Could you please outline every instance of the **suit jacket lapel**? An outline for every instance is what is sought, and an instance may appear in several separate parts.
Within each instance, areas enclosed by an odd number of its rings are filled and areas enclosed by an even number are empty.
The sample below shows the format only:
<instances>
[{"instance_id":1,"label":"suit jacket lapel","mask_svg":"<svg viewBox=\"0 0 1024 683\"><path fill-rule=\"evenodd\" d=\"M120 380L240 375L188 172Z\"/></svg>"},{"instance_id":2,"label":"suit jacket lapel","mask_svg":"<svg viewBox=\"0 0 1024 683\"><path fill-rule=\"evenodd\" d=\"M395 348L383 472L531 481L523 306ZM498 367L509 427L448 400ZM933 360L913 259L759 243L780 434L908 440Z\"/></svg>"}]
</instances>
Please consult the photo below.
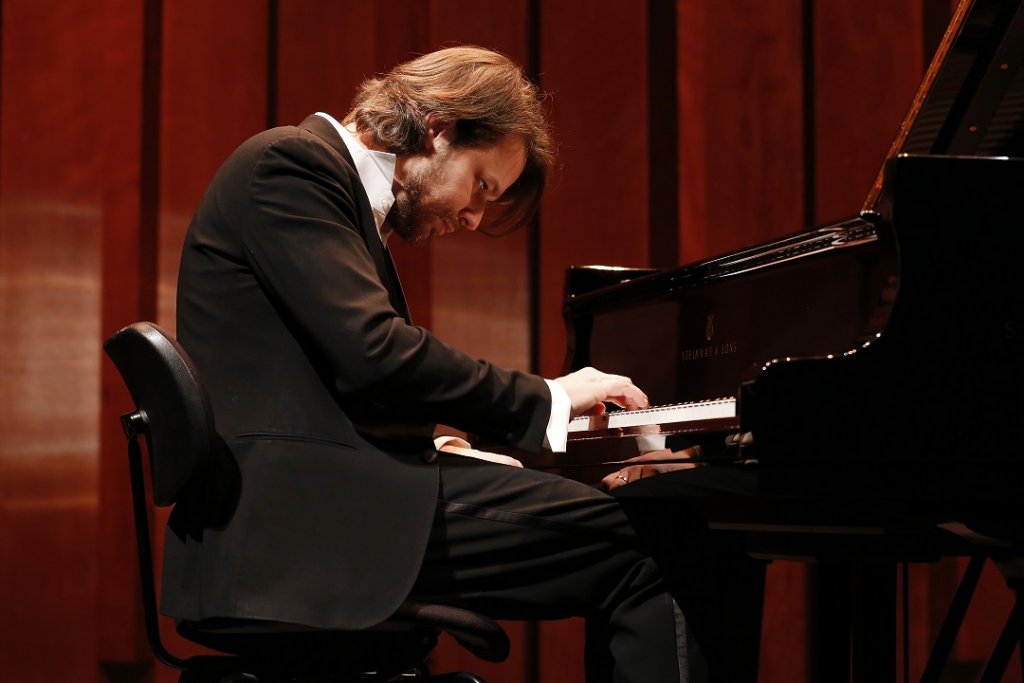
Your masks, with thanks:
<instances>
[{"instance_id":1,"label":"suit jacket lapel","mask_svg":"<svg viewBox=\"0 0 1024 683\"><path fill-rule=\"evenodd\" d=\"M398 313L411 322L408 306L390 254L386 252L376 228L368 198L358 177L351 154L332 124L321 116L311 115L300 124L300 128L307 130L319 137L339 154L351 169L352 176L358 189L356 195L358 206L360 228L365 242L381 281L388 290L391 302Z\"/></svg>"}]
</instances>

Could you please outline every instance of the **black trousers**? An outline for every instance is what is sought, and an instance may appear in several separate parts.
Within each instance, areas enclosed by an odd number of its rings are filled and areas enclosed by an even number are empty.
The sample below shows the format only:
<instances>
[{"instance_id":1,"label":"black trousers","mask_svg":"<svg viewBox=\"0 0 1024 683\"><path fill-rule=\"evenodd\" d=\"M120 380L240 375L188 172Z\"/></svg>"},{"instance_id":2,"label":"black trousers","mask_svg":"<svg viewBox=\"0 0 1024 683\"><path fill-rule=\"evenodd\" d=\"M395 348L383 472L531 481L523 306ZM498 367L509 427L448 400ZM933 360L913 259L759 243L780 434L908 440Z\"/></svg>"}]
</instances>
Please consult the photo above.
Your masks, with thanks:
<instances>
[{"instance_id":1,"label":"black trousers","mask_svg":"<svg viewBox=\"0 0 1024 683\"><path fill-rule=\"evenodd\" d=\"M684 620L655 562L645 553L629 519L615 498L588 486L550 474L441 453L441 487L435 522L421 572L410 599L462 606L498 619L537 620L582 616L586 618L586 674L588 683L654 683L701 680L702 665L687 638Z\"/></svg>"}]
</instances>

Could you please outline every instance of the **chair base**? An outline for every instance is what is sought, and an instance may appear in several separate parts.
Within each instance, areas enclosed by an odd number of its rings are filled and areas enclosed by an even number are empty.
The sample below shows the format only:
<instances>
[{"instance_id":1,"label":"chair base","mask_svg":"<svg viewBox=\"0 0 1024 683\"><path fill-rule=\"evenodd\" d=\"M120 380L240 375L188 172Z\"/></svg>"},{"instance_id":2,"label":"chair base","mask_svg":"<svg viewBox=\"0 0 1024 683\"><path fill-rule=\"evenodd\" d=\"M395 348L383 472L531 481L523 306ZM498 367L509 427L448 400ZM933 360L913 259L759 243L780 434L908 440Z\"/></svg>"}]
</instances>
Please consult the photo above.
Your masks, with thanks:
<instances>
[{"instance_id":1,"label":"chair base","mask_svg":"<svg viewBox=\"0 0 1024 683\"><path fill-rule=\"evenodd\" d=\"M322 670L296 674L295 670L287 670L273 664L241 658L218 656L197 656L186 661L186 667L178 678L179 683L412 683L419 681L426 683L486 683L483 678L468 672L459 672L431 675L425 665L420 665L398 673L341 671L335 670Z\"/></svg>"},{"instance_id":2,"label":"chair base","mask_svg":"<svg viewBox=\"0 0 1024 683\"><path fill-rule=\"evenodd\" d=\"M437 630L413 627L400 631L357 631L353 632L321 631L264 632L203 630L183 621L177 629L184 638L227 655L192 658L186 662L186 672L193 669L198 677L181 679L197 683L247 681L271 682L276 681L386 681L423 668L423 662L436 645ZM244 672L253 678L222 678L233 671ZM431 680L421 675L411 675L399 680Z\"/></svg>"}]
</instances>

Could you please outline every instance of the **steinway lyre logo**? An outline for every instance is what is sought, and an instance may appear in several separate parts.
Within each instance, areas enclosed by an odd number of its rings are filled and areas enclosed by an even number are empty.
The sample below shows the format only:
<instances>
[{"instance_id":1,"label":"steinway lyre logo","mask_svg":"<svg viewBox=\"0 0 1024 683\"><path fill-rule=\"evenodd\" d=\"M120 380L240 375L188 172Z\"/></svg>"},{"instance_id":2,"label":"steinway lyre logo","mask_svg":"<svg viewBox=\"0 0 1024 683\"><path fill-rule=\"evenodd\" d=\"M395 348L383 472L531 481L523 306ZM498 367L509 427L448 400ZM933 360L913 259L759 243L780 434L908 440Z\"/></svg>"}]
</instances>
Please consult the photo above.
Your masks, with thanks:
<instances>
[{"instance_id":1,"label":"steinway lyre logo","mask_svg":"<svg viewBox=\"0 0 1024 683\"><path fill-rule=\"evenodd\" d=\"M706 315L704 332L705 344L701 346L680 349L680 360L684 362L707 360L736 353L739 345L734 341L721 341L713 343L712 341L716 333L715 324L715 314L711 313Z\"/></svg>"}]
</instances>

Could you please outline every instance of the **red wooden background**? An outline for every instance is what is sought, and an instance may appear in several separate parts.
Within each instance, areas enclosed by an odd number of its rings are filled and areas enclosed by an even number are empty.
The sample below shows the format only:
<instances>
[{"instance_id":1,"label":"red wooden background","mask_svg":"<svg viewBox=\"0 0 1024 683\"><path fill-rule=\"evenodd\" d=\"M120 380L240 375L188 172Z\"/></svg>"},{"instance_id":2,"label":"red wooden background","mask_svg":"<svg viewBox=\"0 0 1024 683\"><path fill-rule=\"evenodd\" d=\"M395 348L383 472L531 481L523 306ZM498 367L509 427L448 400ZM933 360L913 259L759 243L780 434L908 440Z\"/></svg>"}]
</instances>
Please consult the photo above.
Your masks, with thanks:
<instances>
[{"instance_id":1,"label":"red wooden background","mask_svg":"<svg viewBox=\"0 0 1024 683\"><path fill-rule=\"evenodd\" d=\"M122 440L115 418L131 404L100 348L101 340L124 324L150 318L173 330L175 277L180 244L190 213L219 162L251 133L322 110L342 116L359 81L415 54L458 42L496 47L519 61L543 85L558 136L562 161L535 229L499 241L473 235L395 251L416 320L472 353L553 376L561 369L565 344L560 313L561 274L570 263L673 266L853 213L859 208L950 13L950 0L778 0L717 2L713 0L511 0L497 4L457 0L389 0L343 3L327 0L258 0L214 3L197 0L0 0L0 606L0 678L15 681L171 681L172 673L152 664L140 632ZM483 665L446 642L435 656L440 667L475 667L493 683L581 681L582 624L572 620L547 624L507 624L515 643L505 665ZM761 680L798 681L806 679L806 567L778 561L769 567ZM911 567L910 665L918 675L963 563L948 561ZM990 570L955 651L956 668L970 681L993 644L1012 597ZM1019 682L1019 666L1006 679Z\"/></svg>"}]
</instances>

